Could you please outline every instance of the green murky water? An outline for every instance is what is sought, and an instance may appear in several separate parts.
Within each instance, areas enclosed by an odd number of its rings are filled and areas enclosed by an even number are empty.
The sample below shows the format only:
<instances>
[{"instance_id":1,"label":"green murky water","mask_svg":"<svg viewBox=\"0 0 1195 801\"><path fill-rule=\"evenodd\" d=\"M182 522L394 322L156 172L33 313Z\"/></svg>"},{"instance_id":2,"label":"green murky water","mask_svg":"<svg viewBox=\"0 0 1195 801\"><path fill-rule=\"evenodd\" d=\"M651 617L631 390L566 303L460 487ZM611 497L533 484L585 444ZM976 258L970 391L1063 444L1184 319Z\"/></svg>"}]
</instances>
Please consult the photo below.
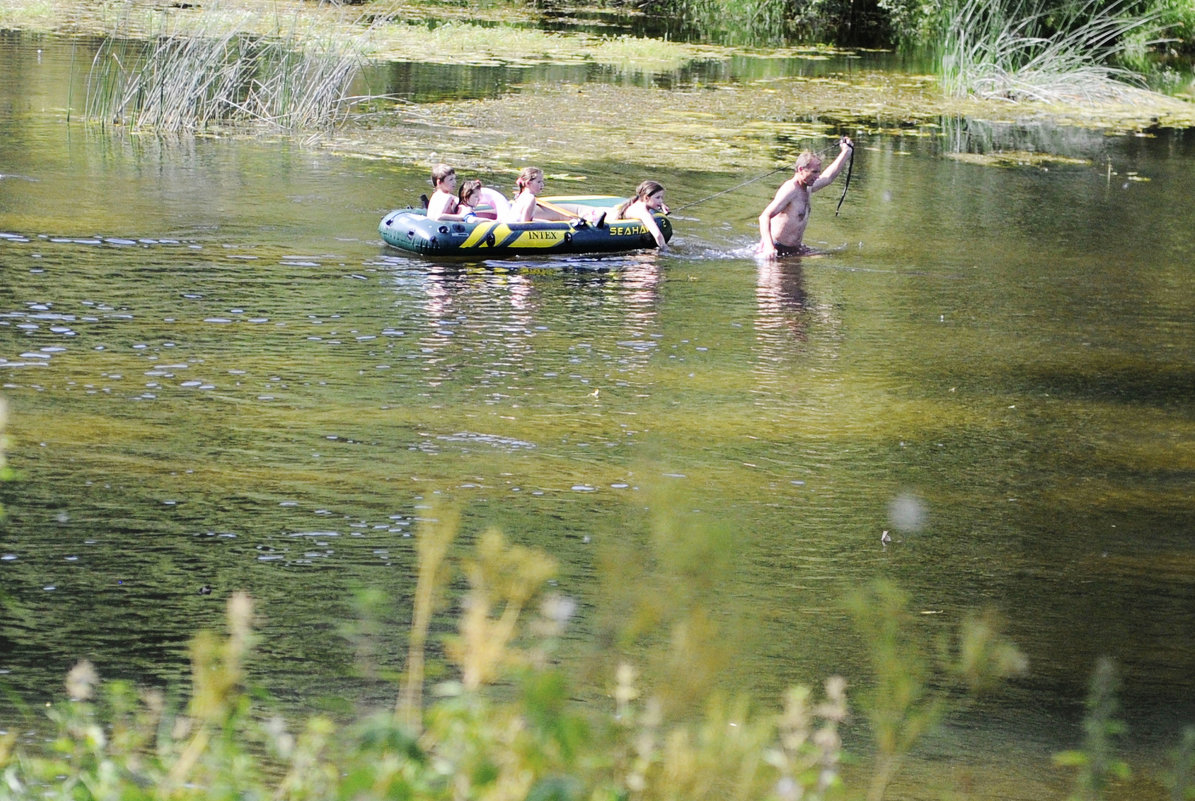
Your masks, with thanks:
<instances>
[{"instance_id":1,"label":"green murky water","mask_svg":"<svg viewBox=\"0 0 1195 801\"><path fill-rule=\"evenodd\" d=\"M787 684L840 672L866 684L863 650L838 602L849 588L885 576L907 588L928 633L953 626L969 609L995 605L1030 658L1032 671L925 743L893 797L937 797L945 787L981 798L1061 798L1067 782L1049 756L1075 744L1088 673L1100 654L1119 660L1133 754L1152 767L1195 715L1195 501L1190 490L1195 470L1195 283L1189 202L1195 191L1195 144L1189 135L1109 136L1072 129L954 123L937 134L886 132L862 137L849 195L835 219L836 189L818 197L808 237L830 253L801 262L761 266L748 253L778 175L708 200L769 166L677 155L664 132L649 138L663 155L602 153L613 135L596 109L584 141L553 145L541 128L527 138L555 190L627 191L653 162L676 210L674 251L600 259L534 260L472 268L434 264L383 249L375 229L382 214L427 190L423 167L268 141L178 140L99 132L65 120L72 49L61 40L5 37L0 53L0 390L9 407L9 461L21 478L0 488L0 683L8 708L52 697L75 658L89 656L104 674L163 684L186 674L185 643L198 626L217 625L226 593L245 588L261 601L264 640L256 668L269 688L300 708L389 704L394 689L377 675L400 669L418 519L443 496L463 504L466 543L491 524L561 560L560 589L581 601L569 651L579 674L601 675L608 634L626 596L692 568L685 595L713 609L730 655L721 681L770 700ZM383 635L354 639L353 592L380 588L392 602ZM1065 159L999 167L951 156L961 150L1046 150ZM397 141L429 162L441 152L425 130ZM891 508L905 498L920 512L919 525L902 530ZM486 179L501 184L521 153L504 150ZM445 143L483 164L484 141ZM770 145L778 156L798 146L781 132ZM708 125L696 107L674 125ZM762 107L775 90L772 78L756 88ZM612 85L589 88L607 104Z\"/></svg>"}]
</instances>

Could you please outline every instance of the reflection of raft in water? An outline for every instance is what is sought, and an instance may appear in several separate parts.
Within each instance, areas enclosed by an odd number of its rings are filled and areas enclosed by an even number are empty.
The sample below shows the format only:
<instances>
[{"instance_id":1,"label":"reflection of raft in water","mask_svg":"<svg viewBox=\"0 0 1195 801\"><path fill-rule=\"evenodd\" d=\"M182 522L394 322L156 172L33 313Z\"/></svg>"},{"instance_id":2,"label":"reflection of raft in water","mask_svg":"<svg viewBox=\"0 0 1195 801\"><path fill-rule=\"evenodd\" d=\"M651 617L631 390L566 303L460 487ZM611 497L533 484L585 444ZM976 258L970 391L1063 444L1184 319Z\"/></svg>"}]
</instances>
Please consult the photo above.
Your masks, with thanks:
<instances>
[{"instance_id":1,"label":"reflection of raft in water","mask_svg":"<svg viewBox=\"0 0 1195 801\"><path fill-rule=\"evenodd\" d=\"M423 209L408 208L388 212L379 225L379 233L387 244L406 251L423 255L487 258L526 254L546 254L615 253L656 246L655 240L640 221L631 219L618 220L606 219L600 224L575 221L537 221L526 223L504 223L484 217L468 222L454 220L428 221ZM623 202L623 198L604 196L570 196L542 198L554 207L578 213L609 211ZM656 213L655 218L667 242L673 230L667 217Z\"/></svg>"}]
</instances>

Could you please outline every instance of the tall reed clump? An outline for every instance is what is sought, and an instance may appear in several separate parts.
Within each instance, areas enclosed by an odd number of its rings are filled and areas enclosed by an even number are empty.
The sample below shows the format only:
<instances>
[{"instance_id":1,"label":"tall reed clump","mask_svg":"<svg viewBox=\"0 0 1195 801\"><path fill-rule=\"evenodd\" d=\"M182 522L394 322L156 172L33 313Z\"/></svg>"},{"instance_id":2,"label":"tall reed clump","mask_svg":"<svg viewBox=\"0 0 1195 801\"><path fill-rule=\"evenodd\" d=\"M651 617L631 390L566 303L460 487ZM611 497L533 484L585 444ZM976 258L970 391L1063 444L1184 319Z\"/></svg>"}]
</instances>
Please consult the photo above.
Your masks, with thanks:
<instances>
[{"instance_id":1,"label":"tall reed clump","mask_svg":"<svg viewBox=\"0 0 1195 801\"><path fill-rule=\"evenodd\" d=\"M365 61L363 44L357 39L280 28L269 34L255 33L224 17L213 17L211 24L183 33L162 32L144 41L132 41L116 31L103 42L94 59L88 76L85 115L101 123L168 131L196 132L219 126L250 126L295 131L325 128L342 121L354 103L348 92Z\"/></svg>"},{"instance_id":2,"label":"tall reed clump","mask_svg":"<svg viewBox=\"0 0 1195 801\"><path fill-rule=\"evenodd\" d=\"M1154 30L1160 17L1157 12L1132 13L1129 0L1107 4L1099 0L1086 0L1058 5L1045 0L958 0L943 7L938 62L941 81L949 95L1020 101L1099 103L1122 102L1142 94L1141 82L1135 73L1115 65L1116 59Z\"/></svg>"}]
</instances>

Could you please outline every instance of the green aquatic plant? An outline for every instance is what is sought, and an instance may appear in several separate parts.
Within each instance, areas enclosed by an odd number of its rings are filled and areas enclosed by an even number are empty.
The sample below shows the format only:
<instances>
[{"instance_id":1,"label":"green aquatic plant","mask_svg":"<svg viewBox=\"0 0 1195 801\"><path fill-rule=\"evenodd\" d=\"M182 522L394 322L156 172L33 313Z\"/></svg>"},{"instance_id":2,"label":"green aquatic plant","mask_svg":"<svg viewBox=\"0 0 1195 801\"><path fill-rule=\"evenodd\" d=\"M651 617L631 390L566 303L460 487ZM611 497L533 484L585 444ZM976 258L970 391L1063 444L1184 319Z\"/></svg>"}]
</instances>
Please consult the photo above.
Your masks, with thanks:
<instances>
[{"instance_id":1,"label":"green aquatic plant","mask_svg":"<svg viewBox=\"0 0 1195 801\"><path fill-rule=\"evenodd\" d=\"M1127 1L1106 5L1097 0L1058 5L1042 0L1012 0L996 4L981 0L960 0L944 7L940 24L942 32L937 59L941 81L948 94L1014 101L1035 101L1049 103L1096 103L1119 102L1146 94L1141 79L1130 70L1115 65L1116 57L1139 41L1142 35L1151 40L1159 18L1159 12L1131 13Z\"/></svg>"},{"instance_id":2,"label":"green aquatic plant","mask_svg":"<svg viewBox=\"0 0 1195 801\"><path fill-rule=\"evenodd\" d=\"M147 41L132 41L119 29L107 36L93 60L87 82L85 117L100 122L166 131L203 131L218 126L257 126L294 131L326 128L344 119L355 99L348 94L364 63L362 40L280 27L269 34L258 33L235 18L213 17L207 27L152 33Z\"/></svg>"}]
</instances>

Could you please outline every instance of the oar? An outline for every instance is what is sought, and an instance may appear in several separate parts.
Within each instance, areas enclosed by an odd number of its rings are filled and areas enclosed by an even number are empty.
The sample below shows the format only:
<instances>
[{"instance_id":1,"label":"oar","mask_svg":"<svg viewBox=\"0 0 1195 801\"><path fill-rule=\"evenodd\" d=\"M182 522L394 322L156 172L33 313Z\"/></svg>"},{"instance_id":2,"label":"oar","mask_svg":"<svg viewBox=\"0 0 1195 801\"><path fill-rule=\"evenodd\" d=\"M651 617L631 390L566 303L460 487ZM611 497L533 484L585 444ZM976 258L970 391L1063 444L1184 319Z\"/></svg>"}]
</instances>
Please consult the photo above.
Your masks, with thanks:
<instances>
[{"instance_id":1,"label":"oar","mask_svg":"<svg viewBox=\"0 0 1195 801\"><path fill-rule=\"evenodd\" d=\"M537 197L536 203L544 208L565 216L569 220L581 219L580 215L546 200L541 199Z\"/></svg>"}]
</instances>

